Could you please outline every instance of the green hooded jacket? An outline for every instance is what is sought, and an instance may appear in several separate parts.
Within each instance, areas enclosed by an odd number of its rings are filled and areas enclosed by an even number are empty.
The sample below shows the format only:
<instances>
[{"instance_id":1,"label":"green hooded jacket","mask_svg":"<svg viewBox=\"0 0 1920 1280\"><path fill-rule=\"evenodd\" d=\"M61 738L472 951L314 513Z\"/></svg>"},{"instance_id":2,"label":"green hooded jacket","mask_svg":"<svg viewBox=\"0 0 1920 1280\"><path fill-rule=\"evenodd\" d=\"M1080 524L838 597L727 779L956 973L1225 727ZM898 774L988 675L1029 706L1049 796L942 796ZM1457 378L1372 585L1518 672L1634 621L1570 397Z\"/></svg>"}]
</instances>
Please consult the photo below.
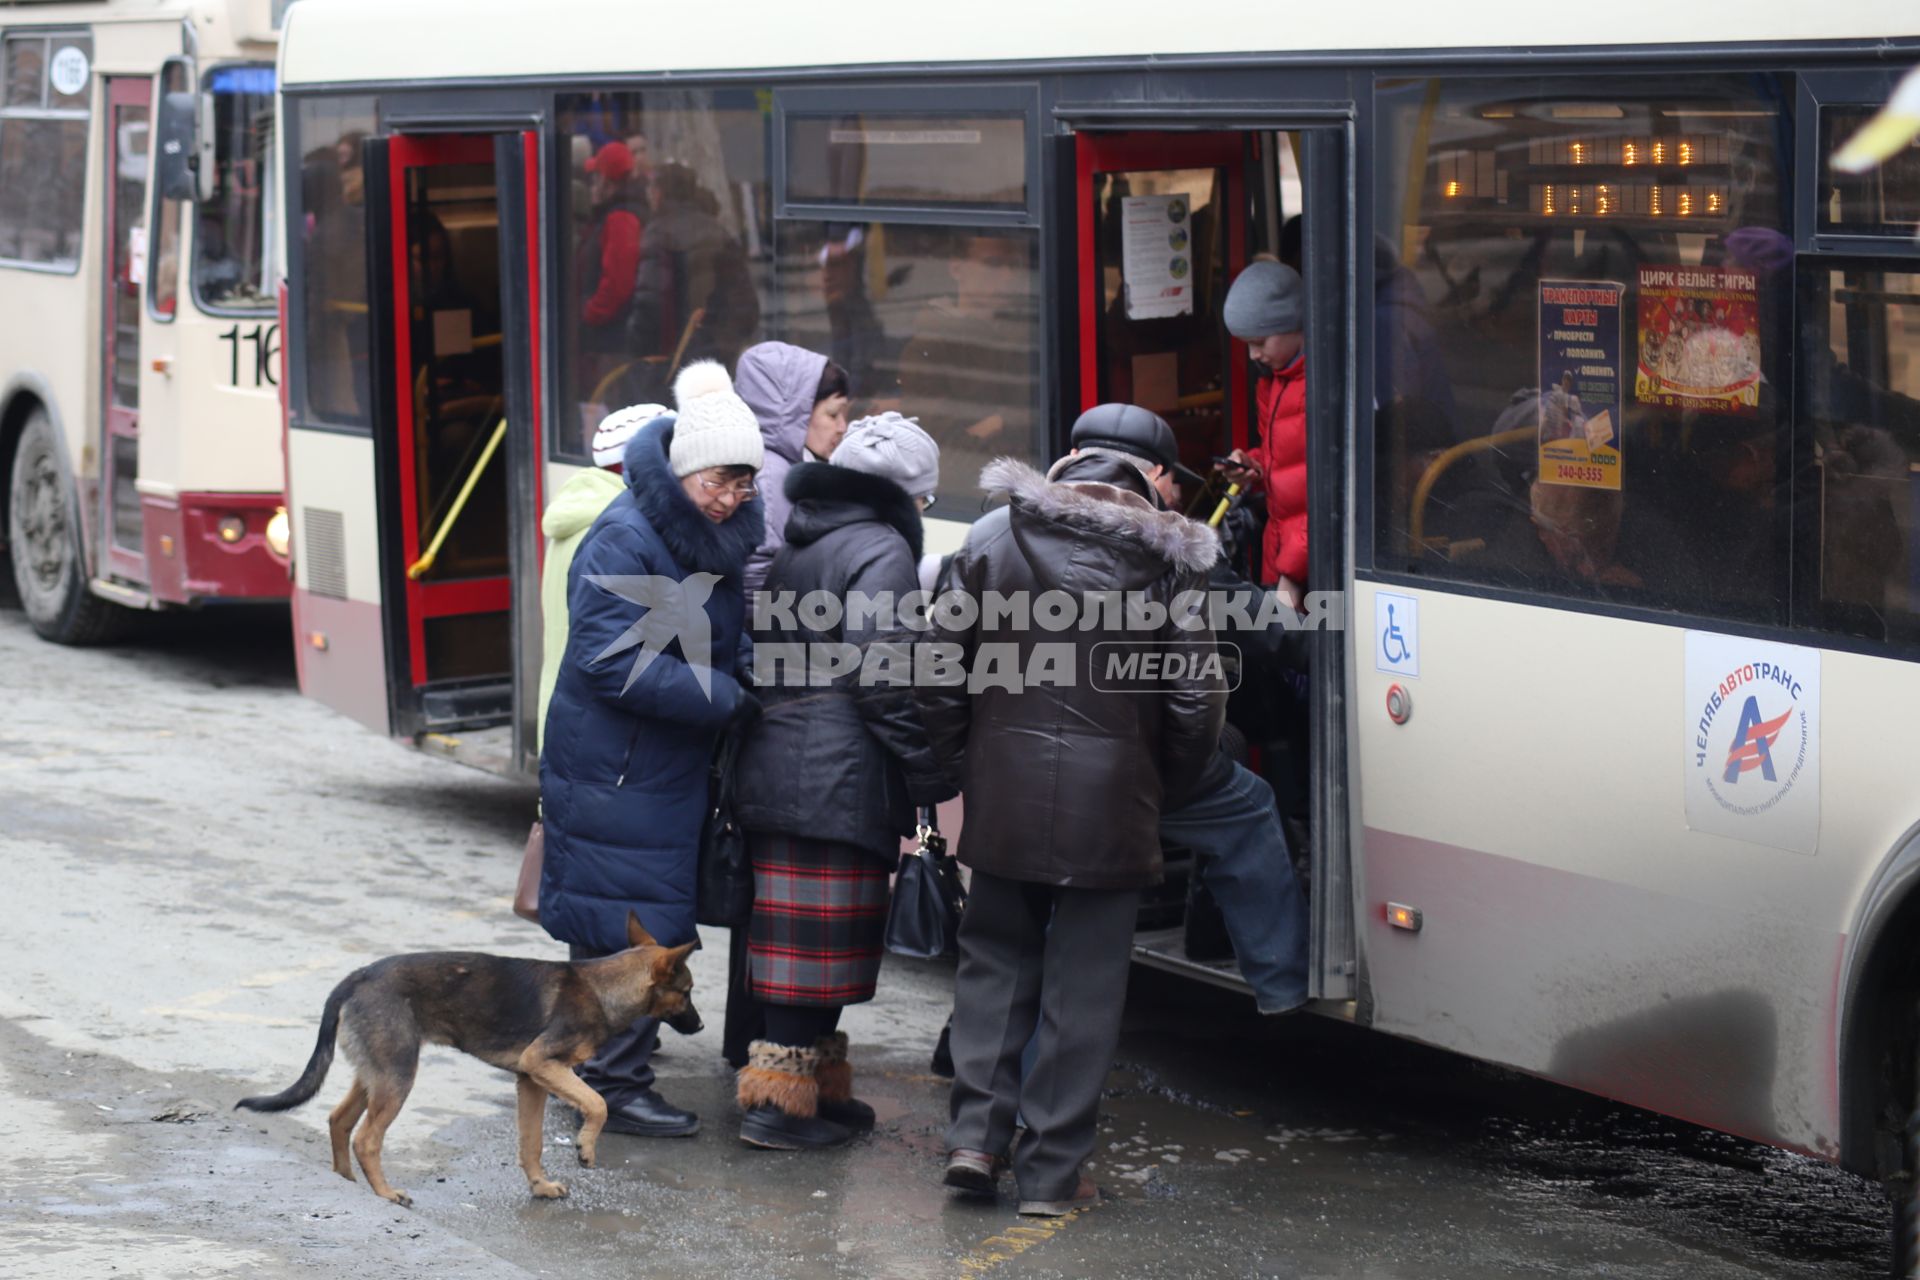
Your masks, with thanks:
<instances>
[{"instance_id":1,"label":"green hooded jacket","mask_svg":"<svg viewBox=\"0 0 1920 1280\"><path fill-rule=\"evenodd\" d=\"M615 472L595 467L575 473L560 489L542 517L542 531L549 540L542 574L541 599L543 622L543 642L538 711L538 741L543 749L547 713L569 637L568 572L579 542L598 517L627 486L622 476Z\"/></svg>"}]
</instances>

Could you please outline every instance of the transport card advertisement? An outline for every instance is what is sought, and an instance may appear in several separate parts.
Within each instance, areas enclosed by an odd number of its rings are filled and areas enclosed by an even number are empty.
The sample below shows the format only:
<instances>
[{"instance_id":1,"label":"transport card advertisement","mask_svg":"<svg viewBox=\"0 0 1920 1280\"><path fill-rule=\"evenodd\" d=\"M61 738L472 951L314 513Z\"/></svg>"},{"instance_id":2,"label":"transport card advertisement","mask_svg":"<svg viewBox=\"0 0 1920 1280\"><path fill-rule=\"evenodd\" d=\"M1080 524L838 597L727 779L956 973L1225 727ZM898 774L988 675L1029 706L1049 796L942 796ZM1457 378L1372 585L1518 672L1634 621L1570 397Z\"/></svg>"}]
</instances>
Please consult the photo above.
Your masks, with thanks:
<instances>
[{"instance_id":1,"label":"transport card advertisement","mask_svg":"<svg viewBox=\"0 0 1920 1280\"><path fill-rule=\"evenodd\" d=\"M1612 490L1621 489L1622 436L1621 310L1625 287L1622 283L1543 279L1539 285L1539 480L1544 483Z\"/></svg>"}]
</instances>

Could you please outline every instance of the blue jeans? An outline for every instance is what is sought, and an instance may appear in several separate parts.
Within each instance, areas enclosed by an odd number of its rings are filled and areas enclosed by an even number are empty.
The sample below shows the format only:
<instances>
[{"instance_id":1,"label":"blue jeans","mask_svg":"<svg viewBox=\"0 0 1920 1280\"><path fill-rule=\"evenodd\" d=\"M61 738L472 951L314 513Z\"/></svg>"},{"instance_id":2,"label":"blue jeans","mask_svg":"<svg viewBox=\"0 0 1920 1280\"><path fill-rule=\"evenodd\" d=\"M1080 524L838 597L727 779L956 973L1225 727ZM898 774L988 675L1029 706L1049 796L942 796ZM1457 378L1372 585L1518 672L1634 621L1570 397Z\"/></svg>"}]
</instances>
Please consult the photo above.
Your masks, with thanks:
<instances>
[{"instance_id":1,"label":"blue jeans","mask_svg":"<svg viewBox=\"0 0 1920 1280\"><path fill-rule=\"evenodd\" d=\"M1243 977L1252 985L1261 1013L1284 1013L1307 999L1309 927L1306 899L1296 879L1273 793L1264 780L1236 763L1229 783L1160 817L1162 842L1190 849L1197 855L1200 876L1220 907Z\"/></svg>"}]
</instances>

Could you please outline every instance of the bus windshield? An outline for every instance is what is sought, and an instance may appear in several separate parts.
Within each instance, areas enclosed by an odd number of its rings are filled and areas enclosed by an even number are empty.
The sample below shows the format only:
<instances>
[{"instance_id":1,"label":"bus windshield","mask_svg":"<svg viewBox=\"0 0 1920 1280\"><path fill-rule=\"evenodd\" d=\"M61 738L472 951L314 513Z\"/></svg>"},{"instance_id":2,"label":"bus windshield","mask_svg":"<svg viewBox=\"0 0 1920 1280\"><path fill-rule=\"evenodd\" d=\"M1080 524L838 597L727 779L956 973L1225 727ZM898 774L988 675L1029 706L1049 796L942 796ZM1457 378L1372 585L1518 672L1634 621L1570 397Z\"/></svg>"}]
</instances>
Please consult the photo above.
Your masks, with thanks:
<instances>
[{"instance_id":1,"label":"bus windshield","mask_svg":"<svg viewBox=\"0 0 1920 1280\"><path fill-rule=\"evenodd\" d=\"M211 70L205 83L211 99L215 173L212 196L198 205L192 279L195 295L203 309L218 311L254 311L272 307L264 278L267 239L266 182L274 119L274 70L267 66L228 66Z\"/></svg>"}]
</instances>

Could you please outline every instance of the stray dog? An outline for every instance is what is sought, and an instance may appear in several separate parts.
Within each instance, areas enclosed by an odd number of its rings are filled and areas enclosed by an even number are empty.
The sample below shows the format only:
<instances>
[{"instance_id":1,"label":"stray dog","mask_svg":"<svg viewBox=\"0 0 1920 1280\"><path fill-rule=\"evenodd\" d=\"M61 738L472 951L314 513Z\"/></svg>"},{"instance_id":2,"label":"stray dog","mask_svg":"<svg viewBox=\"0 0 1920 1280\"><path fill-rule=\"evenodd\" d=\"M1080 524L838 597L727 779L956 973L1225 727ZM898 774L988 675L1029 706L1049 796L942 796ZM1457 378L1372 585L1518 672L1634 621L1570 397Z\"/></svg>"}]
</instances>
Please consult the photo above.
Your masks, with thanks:
<instances>
[{"instance_id":1,"label":"stray dog","mask_svg":"<svg viewBox=\"0 0 1920 1280\"><path fill-rule=\"evenodd\" d=\"M580 1164L591 1168L607 1112L606 1103L571 1069L640 1017L657 1017L682 1034L697 1033L703 1025L690 997L693 980L685 960L696 944L661 948L630 912L627 926L630 949L600 959L563 963L458 952L427 952L389 957L350 974L333 989L324 1006L316 1047L300 1079L279 1094L245 1098L235 1105L257 1111L286 1111L313 1098L332 1064L337 1030L344 1020L343 1050L356 1069L352 1085L329 1119L334 1172L353 1182L348 1139L373 1192L406 1208L412 1200L387 1182L381 1167L382 1140L412 1088L422 1042L445 1044L517 1075L519 1161L535 1198L563 1198L568 1190L547 1177L541 1165L544 1102L547 1092L580 1110L584 1119L576 1141Z\"/></svg>"}]
</instances>

